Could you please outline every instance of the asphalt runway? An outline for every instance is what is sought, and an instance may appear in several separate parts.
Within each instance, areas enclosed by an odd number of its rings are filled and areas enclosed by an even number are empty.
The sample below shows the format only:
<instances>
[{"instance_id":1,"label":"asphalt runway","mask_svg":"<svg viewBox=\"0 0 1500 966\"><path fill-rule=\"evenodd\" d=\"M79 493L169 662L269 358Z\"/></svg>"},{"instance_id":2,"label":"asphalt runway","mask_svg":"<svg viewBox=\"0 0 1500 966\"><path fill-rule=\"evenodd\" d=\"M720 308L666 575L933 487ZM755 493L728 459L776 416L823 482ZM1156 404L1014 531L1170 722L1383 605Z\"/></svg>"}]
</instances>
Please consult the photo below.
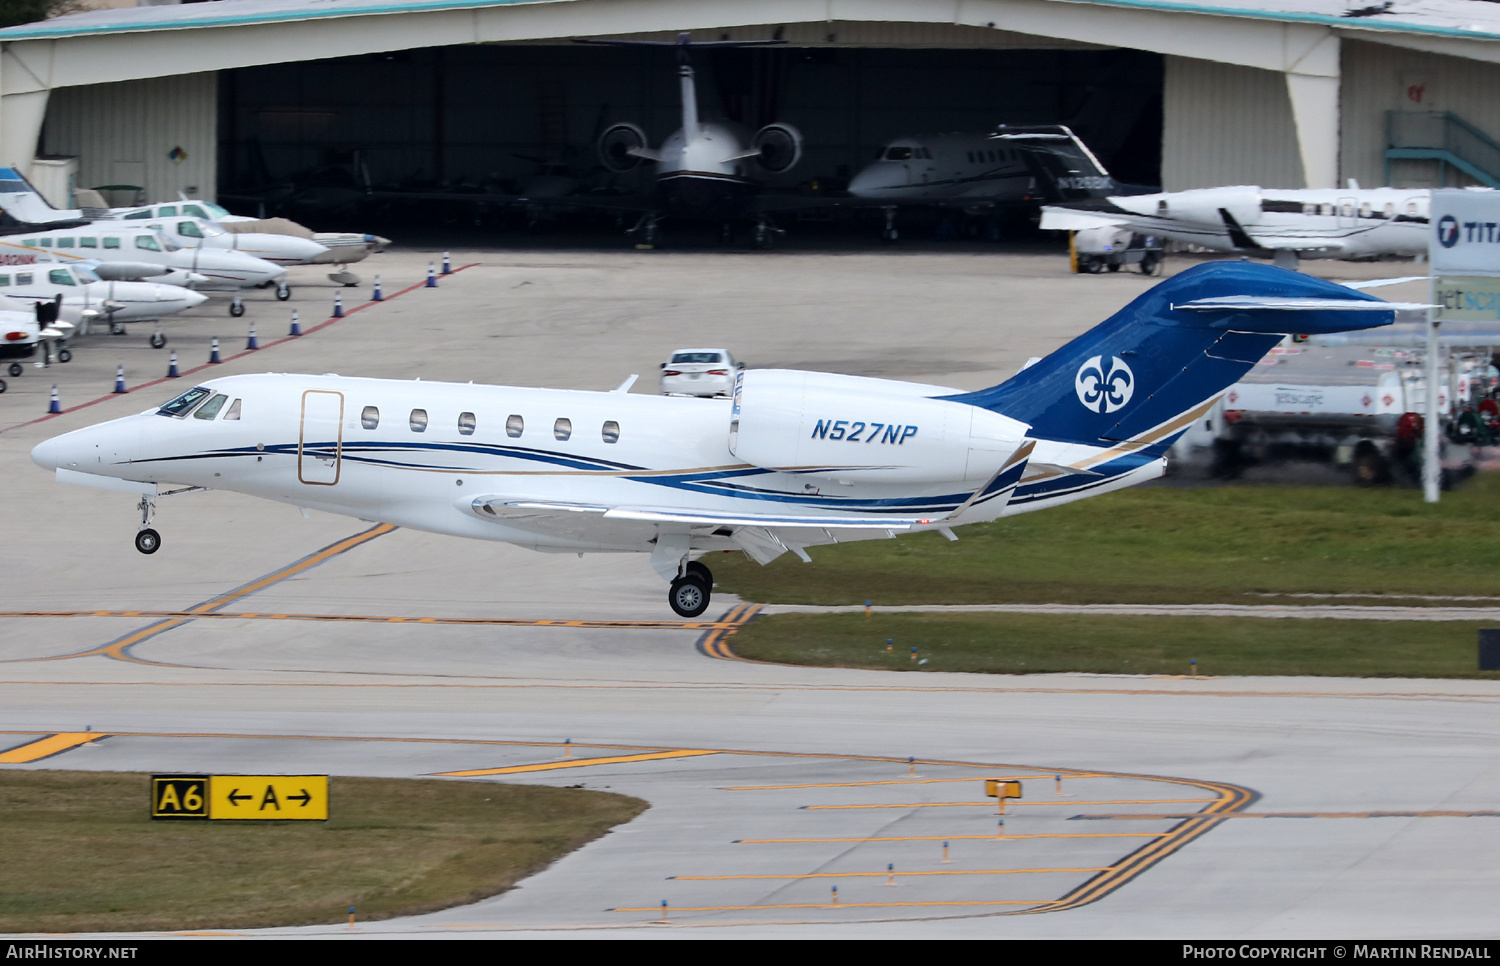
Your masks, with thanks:
<instances>
[{"instance_id":1,"label":"asphalt runway","mask_svg":"<svg viewBox=\"0 0 1500 966\"><path fill-rule=\"evenodd\" d=\"M722 594L700 622L675 621L647 561L629 556L557 556L385 527L215 492L160 500L161 552L144 558L130 546L137 519L130 495L62 486L28 461L29 447L52 434L158 404L194 378L110 394L117 357L145 376L165 359L139 336L82 338L69 366L28 373L0 398L0 476L5 494L4 613L0 613L0 767L369 775L584 785L645 797L652 809L502 896L436 914L382 922L271 931L297 935L502 935L1279 938L1492 937L1500 883L1500 681L1002 676L796 668L737 660L731 631L754 610ZM673 347L723 345L756 365L795 365L980 388L1083 330L1153 283L1138 276L1070 277L1058 256L909 254L453 253L460 270L433 291L420 286L430 252L380 254L358 270L383 277L388 300L366 305L367 289L345 290L347 317L307 335L228 360L211 372L304 371L609 389L634 371L650 393L657 365ZM298 307L305 330L325 321L334 288L311 273L290 302L250 305L265 347ZM166 329L185 364L232 331L221 301ZM985 778L1020 779L1024 797L1007 805L1003 832ZM39 422L52 381L73 411ZM1333 266L1330 274L1398 275L1408 266Z\"/></svg>"}]
</instances>

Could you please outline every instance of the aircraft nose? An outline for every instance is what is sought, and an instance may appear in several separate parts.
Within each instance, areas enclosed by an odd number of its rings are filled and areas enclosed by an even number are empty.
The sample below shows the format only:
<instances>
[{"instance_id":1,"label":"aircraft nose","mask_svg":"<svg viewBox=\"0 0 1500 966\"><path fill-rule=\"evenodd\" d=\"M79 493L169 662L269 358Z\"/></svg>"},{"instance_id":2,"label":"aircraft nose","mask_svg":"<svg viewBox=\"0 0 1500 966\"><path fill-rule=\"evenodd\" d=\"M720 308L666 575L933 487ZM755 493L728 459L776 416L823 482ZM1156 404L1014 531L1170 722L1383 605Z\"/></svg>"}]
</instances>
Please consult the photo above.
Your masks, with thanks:
<instances>
[{"instance_id":1,"label":"aircraft nose","mask_svg":"<svg viewBox=\"0 0 1500 966\"><path fill-rule=\"evenodd\" d=\"M67 446L64 441L66 437L54 437L38 444L31 450L31 458L39 467L49 470L54 470L65 464Z\"/></svg>"}]
</instances>

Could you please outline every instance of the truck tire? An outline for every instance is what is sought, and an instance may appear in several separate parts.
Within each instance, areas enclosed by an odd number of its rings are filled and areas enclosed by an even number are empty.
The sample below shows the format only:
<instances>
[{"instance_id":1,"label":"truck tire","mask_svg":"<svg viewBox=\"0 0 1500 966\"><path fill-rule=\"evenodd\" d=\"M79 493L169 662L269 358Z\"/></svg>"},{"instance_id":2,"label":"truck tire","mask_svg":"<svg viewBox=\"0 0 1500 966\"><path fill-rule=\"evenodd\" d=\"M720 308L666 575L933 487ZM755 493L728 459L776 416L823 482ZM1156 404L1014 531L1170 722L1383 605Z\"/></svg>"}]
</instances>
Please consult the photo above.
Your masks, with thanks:
<instances>
[{"instance_id":1,"label":"truck tire","mask_svg":"<svg viewBox=\"0 0 1500 966\"><path fill-rule=\"evenodd\" d=\"M1361 486L1371 486L1388 482L1390 477L1388 464L1384 456L1376 446L1368 441L1362 441L1356 448L1351 465L1355 480Z\"/></svg>"}]
</instances>

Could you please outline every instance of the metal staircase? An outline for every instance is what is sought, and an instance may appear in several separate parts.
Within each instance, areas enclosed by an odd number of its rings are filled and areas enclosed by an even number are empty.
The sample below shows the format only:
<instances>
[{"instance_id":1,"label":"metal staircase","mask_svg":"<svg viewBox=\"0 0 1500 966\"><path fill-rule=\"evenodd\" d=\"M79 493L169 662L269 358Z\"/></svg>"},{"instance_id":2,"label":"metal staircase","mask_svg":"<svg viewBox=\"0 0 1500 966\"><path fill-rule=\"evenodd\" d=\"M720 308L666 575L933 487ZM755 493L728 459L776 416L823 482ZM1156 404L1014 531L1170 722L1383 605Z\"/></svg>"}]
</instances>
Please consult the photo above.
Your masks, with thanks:
<instances>
[{"instance_id":1,"label":"metal staircase","mask_svg":"<svg viewBox=\"0 0 1500 966\"><path fill-rule=\"evenodd\" d=\"M1446 187L1450 167L1489 187L1500 188L1500 144L1484 132L1454 113L1433 111L1429 112L1386 111L1385 184L1391 184L1391 161L1396 160L1430 160L1438 162L1439 186Z\"/></svg>"}]
</instances>

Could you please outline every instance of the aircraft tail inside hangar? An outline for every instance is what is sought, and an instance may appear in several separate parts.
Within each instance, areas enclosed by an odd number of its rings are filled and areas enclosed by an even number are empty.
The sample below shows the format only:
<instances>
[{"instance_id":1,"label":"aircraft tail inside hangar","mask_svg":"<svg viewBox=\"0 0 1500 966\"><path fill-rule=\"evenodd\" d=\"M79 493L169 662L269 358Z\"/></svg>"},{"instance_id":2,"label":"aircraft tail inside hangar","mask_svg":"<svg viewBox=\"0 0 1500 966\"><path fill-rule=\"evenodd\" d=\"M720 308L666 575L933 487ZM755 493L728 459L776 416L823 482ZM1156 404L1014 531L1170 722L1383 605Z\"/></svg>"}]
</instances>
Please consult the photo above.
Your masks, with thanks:
<instances>
[{"instance_id":1,"label":"aircraft tail inside hangar","mask_svg":"<svg viewBox=\"0 0 1500 966\"><path fill-rule=\"evenodd\" d=\"M810 151L790 178L830 177L863 163L889 135L989 128L995 123L1060 121L1076 126L1123 181L1159 181L1168 190L1237 182L1285 187L1332 186L1351 176L1367 186L1491 183L1500 177L1500 103L1488 94L1500 80L1500 8L1455 0L1404 0L1357 10L1339 0L1246 0L1231 9L1187 0L1169 6L1121 0L783 0L759 4L657 0L330 0L235 0L94 11L0 31L0 160L34 171L36 154L77 157L77 185L139 184L153 200L188 191L203 198L300 172L361 164L373 182L461 183L514 177L536 158L589 149L600 120L636 119L655 138L674 127L672 74L659 54L574 47L571 38L608 36L667 37L682 29L705 39L786 39L786 49L717 52L706 71L716 112L751 123L773 110L804 131Z\"/></svg>"}]
</instances>

